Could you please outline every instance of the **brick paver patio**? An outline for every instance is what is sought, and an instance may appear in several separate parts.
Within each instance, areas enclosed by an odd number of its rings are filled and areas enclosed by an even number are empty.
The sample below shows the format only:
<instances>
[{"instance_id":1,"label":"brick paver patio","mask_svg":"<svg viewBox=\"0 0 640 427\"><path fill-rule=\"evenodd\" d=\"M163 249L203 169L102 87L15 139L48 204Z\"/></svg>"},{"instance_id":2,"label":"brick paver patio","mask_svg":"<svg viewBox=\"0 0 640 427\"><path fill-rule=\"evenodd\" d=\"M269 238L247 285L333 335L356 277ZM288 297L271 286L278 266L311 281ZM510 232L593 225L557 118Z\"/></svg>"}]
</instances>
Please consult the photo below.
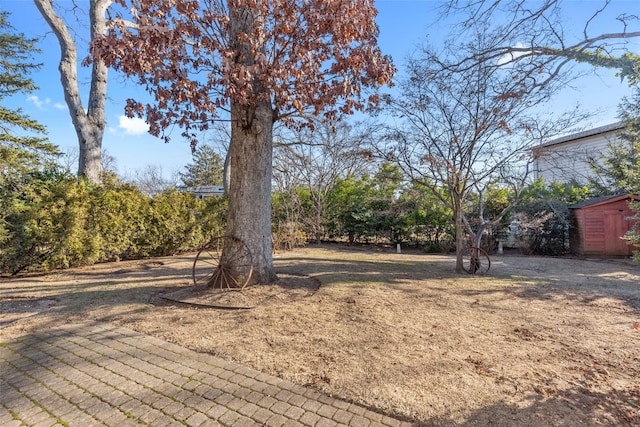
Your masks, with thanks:
<instances>
[{"instance_id":1,"label":"brick paver patio","mask_svg":"<svg viewBox=\"0 0 640 427\"><path fill-rule=\"evenodd\" d=\"M339 426L407 426L411 425L344 401L330 397L313 390L210 355L200 354L170 343L123 328L109 325L77 324L25 336L15 341L0 343L0 426L112 426L121 427L145 425L154 426Z\"/></svg>"}]
</instances>

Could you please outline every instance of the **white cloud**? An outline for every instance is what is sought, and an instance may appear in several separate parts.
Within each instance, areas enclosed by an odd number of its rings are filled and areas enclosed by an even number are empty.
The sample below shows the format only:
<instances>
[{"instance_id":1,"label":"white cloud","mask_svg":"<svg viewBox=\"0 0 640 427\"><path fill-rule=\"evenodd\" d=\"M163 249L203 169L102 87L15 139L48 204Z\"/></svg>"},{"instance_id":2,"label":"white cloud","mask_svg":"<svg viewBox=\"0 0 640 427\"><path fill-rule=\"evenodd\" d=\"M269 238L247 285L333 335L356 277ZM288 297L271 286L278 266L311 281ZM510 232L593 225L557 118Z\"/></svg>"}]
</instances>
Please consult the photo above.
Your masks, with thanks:
<instances>
[{"instance_id":1,"label":"white cloud","mask_svg":"<svg viewBox=\"0 0 640 427\"><path fill-rule=\"evenodd\" d=\"M124 130L125 134L130 135L139 135L143 134L147 132L149 128L148 124L142 119L138 118L129 118L123 115L119 116L119 122L118 129Z\"/></svg>"},{"instance_id":2,"label":"white cloud","mask_svg":"<svg viewBox=\"0 0 640 427\"><path fill-rule=\"evenodd\" d=\"M508 53L504 55L497 61L497 65L501 66L511 62L512 61L530 52L529 48L528 50L525 51L515 52ZM522 49L526 47L523 43L517 42L515 46L513 47L516 49Z\"/></svg>"},{"instance_id":3,"label":"white cloud","mask_svg":"<svg viewBox=\"0 0 640 427\"><path fill-rule=\"evenodd\" d=\"M40 100L38 96L34 95L30 95L32 96L27 97L27 101L32 103L39 109L43 109L44 106L50 104L51 100L47 98L44 100Z\"/></svg>"},{"instance_id":4,"label":"white cloud","mask_svg":"<svg viewBox=\"0 0 640 427\"><path fill-rule=\"evenodd\" d=\"M57 102L53 104L53 107L59 110L65 110L67 109L67 105L62 103Z\"/></svg>"}]
</instances>

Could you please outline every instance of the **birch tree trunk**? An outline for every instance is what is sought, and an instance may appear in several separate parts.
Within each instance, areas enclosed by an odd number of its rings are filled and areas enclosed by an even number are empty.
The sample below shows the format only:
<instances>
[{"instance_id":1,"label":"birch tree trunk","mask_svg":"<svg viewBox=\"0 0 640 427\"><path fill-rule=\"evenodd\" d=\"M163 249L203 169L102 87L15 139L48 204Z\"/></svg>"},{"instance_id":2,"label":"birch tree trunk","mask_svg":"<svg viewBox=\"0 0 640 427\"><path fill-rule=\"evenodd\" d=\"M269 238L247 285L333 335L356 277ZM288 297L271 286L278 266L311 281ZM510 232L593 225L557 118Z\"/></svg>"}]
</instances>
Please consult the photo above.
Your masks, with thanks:
<instances>
[{"instance_id":1,"label":"birch tree trunk","mask_svg":"<svg viewBox=\"0 0 640 427\"><path fill-rule=\"evenodd\" d=\"M61 51L61 59L59 65L60 76L65 99L78 140L79 146L79 152L78 175L86 178L93 183L100 183L102 144L104 129L106 124L105 115L105 108L107 84L107 68L101 60L94 59L92 65L91 82L88 105L86 111L82 103L79 87L77 70L78 64L77 47L75 41L69 32L65 23L57 14L54 9L52 0L33 0L36 6L58 39ZM113 0L90 0L90 35L92 40L98 35L105 34L106 24L105 12Z\"/></svg>"}]
</instances>

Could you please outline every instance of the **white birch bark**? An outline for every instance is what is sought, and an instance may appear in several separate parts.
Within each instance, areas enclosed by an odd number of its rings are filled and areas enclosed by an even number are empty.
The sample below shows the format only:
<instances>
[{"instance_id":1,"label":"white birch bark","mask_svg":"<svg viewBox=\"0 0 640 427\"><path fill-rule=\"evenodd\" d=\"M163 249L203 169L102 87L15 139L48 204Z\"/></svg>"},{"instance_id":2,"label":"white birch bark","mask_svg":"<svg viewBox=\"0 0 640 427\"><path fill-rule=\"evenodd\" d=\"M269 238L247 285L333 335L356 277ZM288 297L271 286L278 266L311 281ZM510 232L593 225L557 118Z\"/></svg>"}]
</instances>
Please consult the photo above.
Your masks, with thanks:
<instances>
[{"instance_id":1,"label":"white birch bark","mask_svg":"<svg viewBox=\"0 0 640 427\"><path fill-rule=\"evenodd\" d=\"M77 46L65 23L55 11L52 0L33 0L36 6L58 39L61 51L61 57L59 65L60 76L65 99L78 140L79 146L79 154L78 175L86 178L93 183L100 183L102 144L103 134L106 123L105 114L105 106L107 86L107 68L102 61L95 59L92 64L91 81L88 104L85 110L79 88L77 67L78 61ZM90 0L90 31L91 41L97 34L104 34L106 30L106 21L105 12L113 0Z\"/></svg>"}]
</instances>

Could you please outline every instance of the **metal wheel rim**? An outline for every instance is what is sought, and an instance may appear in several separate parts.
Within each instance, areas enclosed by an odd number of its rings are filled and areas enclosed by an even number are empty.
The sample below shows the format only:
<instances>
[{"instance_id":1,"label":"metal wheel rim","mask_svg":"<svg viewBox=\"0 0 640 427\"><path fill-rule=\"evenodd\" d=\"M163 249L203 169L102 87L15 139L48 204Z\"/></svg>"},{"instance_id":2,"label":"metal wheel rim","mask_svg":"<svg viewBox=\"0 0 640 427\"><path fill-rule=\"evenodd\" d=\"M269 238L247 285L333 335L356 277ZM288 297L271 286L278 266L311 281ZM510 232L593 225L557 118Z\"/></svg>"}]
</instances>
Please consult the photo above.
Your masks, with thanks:
<instances>
[{"instance_id":1,"label":"metal wheel rim","mask_svg":"<svg viewBox=\"0 0 640 427\"><path fill-rule=\"evenodd\" d=\"M253 271L253 261L251 252L245 243L236 237L230 236L219 236L214 238L200 249L195 258L192 268L192 278L194 285L202 287L213 285L222 289L235 290L241 290L245 288L250 281ZM248 273L240 277L235 276L227 264L235 263L239 266L248 269ZM234 240L233 244L234 250L230 255L223 254L224 244L230 239Z\"/></svg>"},{"instance_id":2,"label":"metal wheel rim","mask_svg":"<svg viewBox=\"0 0 640 427\"><path fill-rule=\"evenodd\" d=\"M490 259L486 251L480 248L474 247L466 247L463 253L463 270L470 274L480 275L485 274L489 271L491 264Z\"/></svg>"}]
</instances>

